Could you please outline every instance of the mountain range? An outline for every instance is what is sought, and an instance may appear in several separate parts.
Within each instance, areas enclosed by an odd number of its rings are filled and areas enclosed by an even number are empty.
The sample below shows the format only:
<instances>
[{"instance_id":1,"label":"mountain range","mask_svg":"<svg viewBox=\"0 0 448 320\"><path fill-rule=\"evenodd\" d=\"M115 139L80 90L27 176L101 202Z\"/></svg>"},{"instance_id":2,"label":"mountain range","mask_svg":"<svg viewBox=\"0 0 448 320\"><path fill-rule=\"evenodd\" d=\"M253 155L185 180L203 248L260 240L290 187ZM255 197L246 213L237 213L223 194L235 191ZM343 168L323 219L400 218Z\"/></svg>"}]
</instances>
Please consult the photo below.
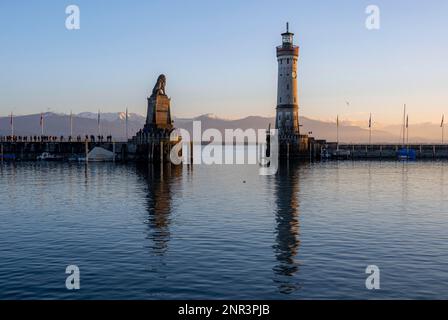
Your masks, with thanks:
<instances>
[{"instance_id":1,"label":"mountain range","mask_svg":"<svg viewBox=\"0 0 448 320\"><path fill-rule=\"evenodd\" d=\"M202 130L213 128L217 129L224 134L224 129L267 129L270 123L273 128L275 124L275 117L250 116L240 119L224 119L211 114L207 114L192 118L175 118L174 123L177 128L182 128L191 132L193 121L201 121ZM336 141L337 135L336 123L302 117L300 119L302 133L309 133L317 139L325 139L329 141ZM101 113L100 132L104 135L113 135L117 141L124 140L126 136L125 122L126 114L121 112ZM421 143L440 142L441 136L441 130L440 125L431 123L422 123L409 126L409 141L415 143ZM43 114L45 135L66 136L70 135L70 115L48 112ZM339 129L339 138L341 142L350 143L366 143L369 139L369 130L366 122L366 127L362 127L349 121L341 121ZM84 112L73 116L73 135L98 135L98 113ZM14 116L14 135L41 135L40 120L41 114ZM398 143L401 139L401 125L383 125L375 124L372 133L372 143ZM128 113L128 136L131 137L142 128L146 120L144 116L134 113ZM10 117L0 117L0 135L11 135Z\"/></svg>"}]
</instances>

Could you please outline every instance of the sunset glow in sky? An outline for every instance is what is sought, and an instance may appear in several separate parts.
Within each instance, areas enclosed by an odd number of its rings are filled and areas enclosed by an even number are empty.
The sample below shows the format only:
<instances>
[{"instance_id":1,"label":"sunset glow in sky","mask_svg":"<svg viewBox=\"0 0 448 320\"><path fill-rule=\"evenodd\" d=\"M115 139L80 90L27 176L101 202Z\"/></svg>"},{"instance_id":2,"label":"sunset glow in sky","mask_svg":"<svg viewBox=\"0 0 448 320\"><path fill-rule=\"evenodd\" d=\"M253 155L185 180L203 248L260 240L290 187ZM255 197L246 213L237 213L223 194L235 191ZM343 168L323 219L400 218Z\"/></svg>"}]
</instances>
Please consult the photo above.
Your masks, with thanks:
<instances>
[{"instance_id":1,"label":"sunset glow in sky","mask_svg":"<svg viewBox=\"0 0 448 320\"><path fill-rule=\"evenodd\" d=\"M337 114L346 119L367 121L370 111L380 123L397 123L401 121L403 104L407 103L409 113L420 122L440 122L442 113L448 114L448 1L349 1L288 1L239 0L225 1L125 1L81 0L72 2L43 0L28 2L25 7L18 1L0 2L0 115L36 113L49 110L63 113L101 110L105 112L121 111L128 107L130 111L145 114L146 100L159 74L167 75L167 92L172 98L172 109L175 116L182 117L211 113L228 118L237 118L252 115L270 116L275 115L277 70L275 47L280 44L286 21L290 21L290 27L300 48L299 69L299 99L301 115L326 120L335 119ZM65 28L65 7L71 4L77 4L81 11L81 30L70 31ZM366 6L376 4L381 9L381 29L369 31L365 28Z\"/></svg>"}]
</instances>

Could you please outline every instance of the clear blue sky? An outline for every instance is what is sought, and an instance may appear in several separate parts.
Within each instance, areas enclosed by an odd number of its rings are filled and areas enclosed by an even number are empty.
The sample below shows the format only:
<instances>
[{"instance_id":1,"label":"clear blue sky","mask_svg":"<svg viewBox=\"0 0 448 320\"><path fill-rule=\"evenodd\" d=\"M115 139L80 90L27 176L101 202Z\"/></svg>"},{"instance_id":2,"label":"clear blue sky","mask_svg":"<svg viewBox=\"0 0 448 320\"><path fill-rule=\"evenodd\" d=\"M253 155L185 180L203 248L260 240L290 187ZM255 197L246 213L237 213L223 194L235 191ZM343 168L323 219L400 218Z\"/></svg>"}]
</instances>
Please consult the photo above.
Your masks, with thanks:
<instances>
[{"instance_id":1,"label":"clear blue sky","mask_svg":"<svg viewBox=\"0 0 448 320\"><path fill-rule=\"evenodd\" d=\"M358 120L365 119L370 111L382 122L400 122L403 103L407 103L411 114L420 121L439 122L442 112L448 113L448 1L376 1L334 0L300 1L229 0L213 1L149 1L125 0L116 1L84 0L78 1L43 0L39 1L0 1L0 115L7 115L12 109L16 114L35 113L50 110L58 112L105 111L123 111L127 105L132 112L145 113L146 99L159 73L167 75L167 92L172 98L173 113L177 116L191 116L207 113L233 118L251 115L274 115L276 99L276 67L275 46L281 43L280 35L288 20L301 48L299 71L300 106L302 115L323 119L334 119L338 112L342 117ZM65 30L65 7L76 3L81 9L81 29L76 31ZM377 4L381 10L381 30L369 31L364 27L367 4ZM345 105L345 100L350 101L350 108Z\"/></svg>"}]
</instances>

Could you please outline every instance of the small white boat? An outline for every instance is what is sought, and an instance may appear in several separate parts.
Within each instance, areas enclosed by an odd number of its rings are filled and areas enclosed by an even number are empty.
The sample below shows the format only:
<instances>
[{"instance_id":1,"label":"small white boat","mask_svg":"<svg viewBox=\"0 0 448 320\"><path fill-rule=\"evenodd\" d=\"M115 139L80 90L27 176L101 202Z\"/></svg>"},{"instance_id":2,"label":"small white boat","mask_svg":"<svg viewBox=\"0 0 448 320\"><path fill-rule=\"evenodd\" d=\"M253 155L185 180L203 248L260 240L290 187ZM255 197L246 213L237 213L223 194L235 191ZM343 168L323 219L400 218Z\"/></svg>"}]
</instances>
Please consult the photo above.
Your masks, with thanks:
<instances>
[{"instance_id":1,"label":"small white boat","mask_svg":"<svg viewBox=\"0 0 448 320\"><path fill-rule=\"evenodd\" d=\"M48 152L44 152L36 158L38 159L36 160L43 161L58 161L62 160L62 157L60 156L55 155Z\"/></svg>"},{"instance_id":2,"label":"small white boat","mask_svg":"<svg viewBox=\"0 0 448 320\"><path fill-rule=\"evenodd\" d=\"M322 149L321 152L320 157L321 155L321 159L325 160L326 159L331 159L331 155L327 149Z\"/></svg>"},{"instance_id":3,"label":"small white boat","mask_svg":"<svg viewBox=\"0 0 448 320\"><path fill-rule=\"evenodd\" d=\"M351 153L349 150L343 150L337 149L339 150L335 150L332 154L332 157L336 159L348 159L350 157Z\"/></svg>"}]
</instances>

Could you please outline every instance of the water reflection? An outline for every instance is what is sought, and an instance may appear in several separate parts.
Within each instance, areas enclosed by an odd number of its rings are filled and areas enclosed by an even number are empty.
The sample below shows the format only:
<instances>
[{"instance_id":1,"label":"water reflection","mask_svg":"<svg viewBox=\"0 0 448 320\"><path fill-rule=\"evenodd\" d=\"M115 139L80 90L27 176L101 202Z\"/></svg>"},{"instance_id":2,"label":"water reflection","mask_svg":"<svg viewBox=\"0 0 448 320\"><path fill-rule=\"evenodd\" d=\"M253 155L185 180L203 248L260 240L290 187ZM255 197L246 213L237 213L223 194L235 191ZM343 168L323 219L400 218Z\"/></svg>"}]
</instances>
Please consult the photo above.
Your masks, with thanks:
<instances>
[{"instance_id":1,"label":"water reflection","mask_svg":"<svg viewBox=\"0 0 448 320\"><path fill-rule=\"evenodd\" d=\"M297 259L297 255L300 244L299 235L299 164L290 163L288 166L282 166L275 178L275 182L276 216L276 241L273 247L278 264L273 268L274 274L274 282L277 284L279 292L286 294L292 293L299 289L299 283L294 275L298 272L299 266Z\"/></svg>"},{"instance_id":2,"label":"water reflection","mask_svg":"<svg viewBox=\"0 0 448 320\"><path fill-rule=\"evenodd\" d=\"M151 248L156 255L163 255L167 251L170 238L170 229L173 191L172 188L173 182L176 178L181 176L182 166L172 166L168 164L163 166L151 165L139 165L136 167L138 175L144 180L145 187L147 218L147 223L149 226L149 231L148 238L152 240Z\"/></svg>"}]
</instances>

